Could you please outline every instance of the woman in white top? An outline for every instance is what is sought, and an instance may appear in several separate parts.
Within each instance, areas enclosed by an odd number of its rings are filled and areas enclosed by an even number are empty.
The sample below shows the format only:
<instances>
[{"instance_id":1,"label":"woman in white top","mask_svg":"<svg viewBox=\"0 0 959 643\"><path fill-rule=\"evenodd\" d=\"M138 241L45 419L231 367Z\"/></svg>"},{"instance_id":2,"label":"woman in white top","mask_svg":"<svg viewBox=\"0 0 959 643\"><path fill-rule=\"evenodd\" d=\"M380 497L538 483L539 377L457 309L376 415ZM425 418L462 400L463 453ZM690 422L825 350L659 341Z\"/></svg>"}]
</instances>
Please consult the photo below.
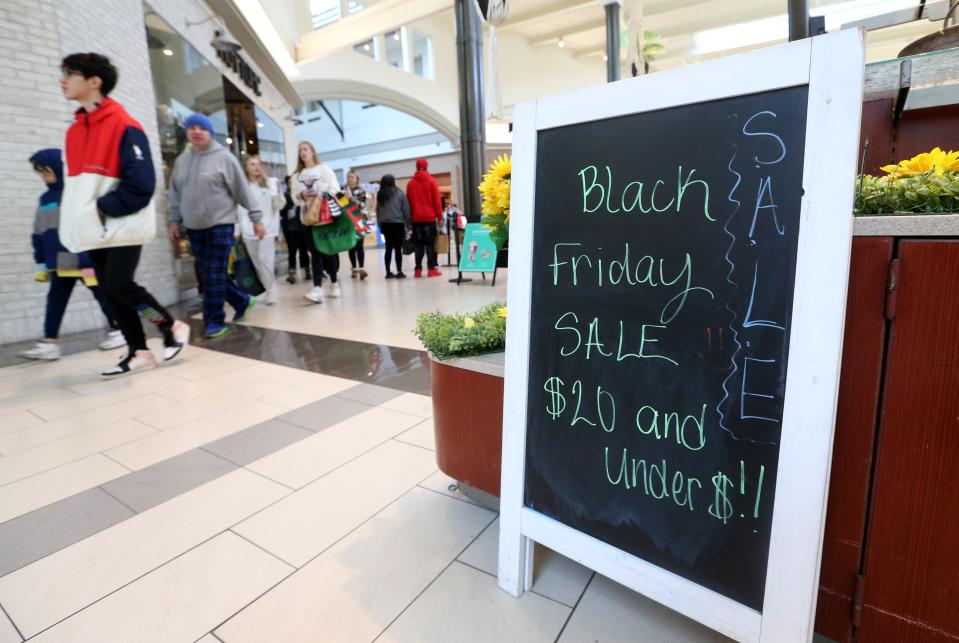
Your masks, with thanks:
<instances>
[{"instance_id":1,"label":"woman in white top","mask_svg":"<svg viewBox=\"0 0 959 643\"><path fill-rule=\"evenodd\" d=\"M310 142L301 142L298 147L298 161L296 169L290 181L292 198L295 204L300 206L301 216L309 210L310 203L315 199L322 198L325 193L335 197L340 189L336 176L329 167L320 163L314 147ZM339 297L341 293L337 279L337 274L339 267L339 255L327 255L316 249L313 239L312 226L304 225L307 247L311 258L313 289L303 296L308 300L317 303L323 303L323 294L322 283L324 271L329 275L331 284L330 297Z\"/></svg>"},{"instance_id":2,"label":"woman in white top","mask_svg":"<svg viewBox=\"0 0 959 643\"><path fill-rule=\"evenodd\" d=\"M245 208L238 206L239 213L240 233L247 248L258 276L265 290L265 303L272 306L275 302L275 244L279 231L279 209L285 204L285 198L279 188L278 182L274 179L268 179L264 174L260 158L251 155L244 161L243 165L250 190L256 199L262 213L261 223L265 226L265 235L261 240L257 238L251 221Z\"/></svg>"}]
</instances>

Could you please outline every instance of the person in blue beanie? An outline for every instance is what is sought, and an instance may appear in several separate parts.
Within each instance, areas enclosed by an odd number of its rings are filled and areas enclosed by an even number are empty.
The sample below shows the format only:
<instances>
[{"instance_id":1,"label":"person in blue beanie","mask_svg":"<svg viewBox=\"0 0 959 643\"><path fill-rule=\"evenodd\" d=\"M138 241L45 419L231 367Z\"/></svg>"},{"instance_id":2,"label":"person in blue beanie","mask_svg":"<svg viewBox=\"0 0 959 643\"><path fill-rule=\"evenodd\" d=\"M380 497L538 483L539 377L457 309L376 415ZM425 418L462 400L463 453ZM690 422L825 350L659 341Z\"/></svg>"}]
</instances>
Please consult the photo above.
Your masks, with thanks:
<instances>
[{"instance_id":1,"label":"person in blue beanie","mask_svg":"<svg viewBox=\"0 0 959 643\"><path fill-rule=\"evenodd\" d=\"M48 147L37 152L28 159L34 170L48 188L40 197L35 219L32 240L36 268L34 277L36 281L49 283L44 322L44 338L33 347L19 354L24 358L53 361L61 357L58 335L69 300L77 281L81 280L90 290L107 320L110 328L106 338L98 347L103 350L110 350L124 346L126 342L111 314L108 303L97 283L92 264L87 253L70 253L61 243L59 237L60 202L63 190L63 168L61 150Z\"/></svg>"},{"instance_id":2,"label":"person in blue beanie","mask_svg":"<svg viewBox=\"0 0 959 643\"><path fill-rule=\"evenodd\" d=\"M175 241L180 240L181 226L186 229L192 253L203 282L202 307L206 338L211 339L220 337L228 331L225 321L224 302L228 303L235 309L234 322L240 322L254 306L256 299L245 293L228 273L229 257L234 238L234 227L238 220L238 204L247 209L255 237L262 240L265 234L260 205L248 186L246 177L238 161L228 149L215 140L213 124L207 116L195 112L184 121L190 146L176 159L172 171L169 196L170 210L170 237Z\"/></svg>"}]
</instances>

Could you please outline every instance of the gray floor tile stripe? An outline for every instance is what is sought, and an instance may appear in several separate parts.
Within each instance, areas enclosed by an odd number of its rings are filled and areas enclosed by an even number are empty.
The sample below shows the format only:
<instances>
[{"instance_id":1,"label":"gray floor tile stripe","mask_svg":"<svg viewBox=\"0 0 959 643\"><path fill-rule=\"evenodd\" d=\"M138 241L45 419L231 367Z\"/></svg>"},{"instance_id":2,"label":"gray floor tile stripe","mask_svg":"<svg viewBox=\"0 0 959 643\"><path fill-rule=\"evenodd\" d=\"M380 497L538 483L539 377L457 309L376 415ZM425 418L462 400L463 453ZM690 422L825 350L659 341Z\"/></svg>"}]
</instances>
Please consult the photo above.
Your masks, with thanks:
<instances>
[{"instance_id":1,"label":"gray floor tile stripe","mask_svg":"<svg viewBox=\"0 0 959 643\"><path fill-rule=\"evenodd\" d=\"M99 488L94 488L0 524L0 576L5 575L131 517L134 513Z\"/></svg>"},{"instance_id":2,"label":"gray floor tile stripe","mask_svg":"<svg viewBox=\"0 0 959 643\"><path fill-rule=\"evenodd\" d=\"M152 507L189 491L243 466L370 409L371 405L334 396L330 396L161 462L139 471L124 475L98 487L64 499L0 524L0 577L56 552ZM367 393L367 399L374 399L380 392Z\"/></svg>"},{"instance_id":3,"label":"gray floor tile stripe","mask_svg":"<svg viewBox=\"0 0 959 643\"><path fill-rule=\"evenodd\" d=\"M0 606L0 612L3 616L3 618L6 618L22 641L24 640L23 635L19 628L10 616L1 603Z\"/></svg>"},{"instance_id":4,"label":"gray floor tile stripe","mask_svg":"<svg viewBox=\"0 0 959 643\"><path fill-rule=\"evenodd\" d=\"M318 432L323 430L370 409L370 405L339 397L331 396L289 412L278 417L283 421L313 432Z\"/></svg>"},{"instance_id":5,"label":"gray floor tile stripe","mask_svg":"<svg viewBox=\"0 0 959 643\"><path fill-rule=\"evenodd\" d=\"M403 393L395 389L369 384L361 384L338 393L335 396L370 405L371 406L377 406L397 397Z\"/></svg>"},{"instance_id":6,"label":"gray floor tile stripe","mask_svg":"<svg viewBox=\"0 0 959 643\"><path fill-rule=\"evenodd\" d=\"M236 469L236 465L202 449L195 449L100 485L111 495L138 513L142 512Z\"/></svg>"},{"instance_id":7,"label":"gray floor tile stripe","mask_svg":"<svg viewBox=\"0 0 959 643\"><path fill-rule=\"evenodd\" d=\"M239 466L245 466L259 459L312 435L312 432L279 419L272 419L205 445L203 449Z\"/></svg>"}]
</instances>

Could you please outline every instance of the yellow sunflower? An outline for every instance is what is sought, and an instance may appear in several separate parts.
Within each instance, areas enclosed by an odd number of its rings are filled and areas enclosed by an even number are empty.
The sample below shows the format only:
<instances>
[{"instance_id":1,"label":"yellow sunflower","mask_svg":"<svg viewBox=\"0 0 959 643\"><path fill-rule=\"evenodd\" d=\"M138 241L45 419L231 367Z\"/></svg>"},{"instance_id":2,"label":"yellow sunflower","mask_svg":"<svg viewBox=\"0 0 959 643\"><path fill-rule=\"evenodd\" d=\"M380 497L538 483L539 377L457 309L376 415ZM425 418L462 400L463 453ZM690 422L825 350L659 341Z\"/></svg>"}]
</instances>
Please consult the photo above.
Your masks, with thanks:
<instances>
[{"instance_id":1,"label":"yellow sunflower","mask_svg":"<svg viewBox=\"0 0 959 643\"><path fill-rule=\"evenodd\" d=\"M902 161L897 165L888 165L881 168L885 172L896 177L905 177L932 172L936 175L941 175L947 171L959 171L959 152L953 151L945 152L938 147L928 152L922 153L910 159Z\"/></svg>"}]
</instances>

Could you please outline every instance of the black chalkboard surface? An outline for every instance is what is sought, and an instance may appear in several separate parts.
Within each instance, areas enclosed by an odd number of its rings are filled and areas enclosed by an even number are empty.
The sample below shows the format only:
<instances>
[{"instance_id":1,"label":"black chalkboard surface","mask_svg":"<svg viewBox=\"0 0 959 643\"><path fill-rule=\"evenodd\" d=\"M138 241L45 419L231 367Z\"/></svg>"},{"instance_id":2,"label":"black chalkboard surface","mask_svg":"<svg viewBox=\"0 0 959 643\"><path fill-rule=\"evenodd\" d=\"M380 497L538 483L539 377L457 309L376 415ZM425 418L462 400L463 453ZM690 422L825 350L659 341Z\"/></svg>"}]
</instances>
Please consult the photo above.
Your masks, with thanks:
<instances>
[{"instance_id":1,"label":"black chalkboard surface","mask_svg":"<svg viewBox=\"0 0 959 643\"><path fill-rule=\"evenodd\" d=\"M538 132L526 443L525 506L752 608L762 611L783 408L800 214L808 87L785 89L544 130Z\"/></svg>"}]
</instances>

